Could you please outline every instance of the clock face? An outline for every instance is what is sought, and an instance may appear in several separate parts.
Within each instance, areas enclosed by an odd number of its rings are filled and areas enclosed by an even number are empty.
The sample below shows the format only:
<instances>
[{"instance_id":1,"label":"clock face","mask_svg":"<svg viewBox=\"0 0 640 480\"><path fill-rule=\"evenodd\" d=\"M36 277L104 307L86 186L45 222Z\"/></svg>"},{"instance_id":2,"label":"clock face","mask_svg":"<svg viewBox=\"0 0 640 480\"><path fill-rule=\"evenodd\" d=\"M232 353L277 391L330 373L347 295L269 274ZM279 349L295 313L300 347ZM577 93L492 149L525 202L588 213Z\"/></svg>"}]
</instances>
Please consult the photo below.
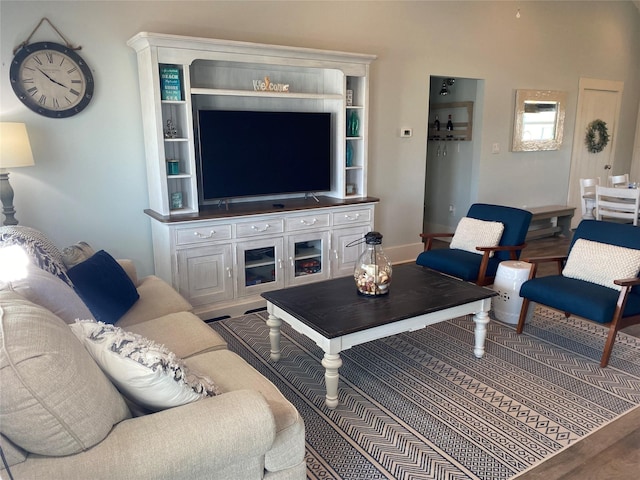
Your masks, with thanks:
<instances>
[{"instance_id":1,"label":"clock face","mask_svg":"<svg viewBox=\"0 0 640 480\"><path fill-rule=\"evenodd\" d=\"M76 114L83 110L89 103L93 95L94 83L90 69L81 57L71 49L65 46L50 42L40 42L25 46L15 55L10 68L10 79L14 92L25 105L35 112L48 117L57 118L65 118Z\"/></svg>"}]
</instances>

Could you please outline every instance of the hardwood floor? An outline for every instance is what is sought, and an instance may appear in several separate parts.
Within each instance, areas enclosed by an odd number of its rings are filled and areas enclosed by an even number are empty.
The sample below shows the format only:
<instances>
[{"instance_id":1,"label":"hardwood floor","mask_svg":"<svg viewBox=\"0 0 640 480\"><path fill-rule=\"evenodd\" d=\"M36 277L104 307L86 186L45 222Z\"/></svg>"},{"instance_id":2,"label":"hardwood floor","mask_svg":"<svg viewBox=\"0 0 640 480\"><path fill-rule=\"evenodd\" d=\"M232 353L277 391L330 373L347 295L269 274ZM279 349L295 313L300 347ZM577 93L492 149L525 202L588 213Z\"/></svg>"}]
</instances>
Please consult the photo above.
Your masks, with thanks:
<instances>
[{"instance_id":1,"label":"hardwood floor","mask_svg":"<svg viewBox=\"0 0 640 480\"><path fill-rule=\"evenodd\" d=\"M640 473L640 406L564 450L538 466L518 476L517 480L625 480L638 477ZM562 237L550 237L528 241L521 258L567 254L570 239ZM538 275L556 274L555 266L551 264L538 269ZM640 337L640 324L623 329L625 333ZM446 243L440 241L438 247L448 247Z\"/></svg>"}]
</instances>

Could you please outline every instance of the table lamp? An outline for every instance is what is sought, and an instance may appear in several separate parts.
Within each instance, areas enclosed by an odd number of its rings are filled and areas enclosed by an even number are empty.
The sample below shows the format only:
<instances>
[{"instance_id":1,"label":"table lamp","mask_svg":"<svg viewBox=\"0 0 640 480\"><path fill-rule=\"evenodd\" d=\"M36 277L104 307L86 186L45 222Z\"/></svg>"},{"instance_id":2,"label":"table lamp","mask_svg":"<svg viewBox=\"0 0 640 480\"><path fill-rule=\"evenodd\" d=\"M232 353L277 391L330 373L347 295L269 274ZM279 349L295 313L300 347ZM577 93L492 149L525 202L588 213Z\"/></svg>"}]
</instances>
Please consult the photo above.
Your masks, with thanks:
<instances>
[{"instance_id":1,"label":"table lamp","mask_svg":"<svg viewBox=\"0 0 640 480\"><path fill-rule=\"evenodd\" d=\"M14 192L9 182L9 173L7 169L34 165L34 161L25 123L0 122L0 198L3 208L3 213L5 216L4 225L17 225L18 221L15 218L15 210L13 204Z\"/></svg>"}]
</instances>

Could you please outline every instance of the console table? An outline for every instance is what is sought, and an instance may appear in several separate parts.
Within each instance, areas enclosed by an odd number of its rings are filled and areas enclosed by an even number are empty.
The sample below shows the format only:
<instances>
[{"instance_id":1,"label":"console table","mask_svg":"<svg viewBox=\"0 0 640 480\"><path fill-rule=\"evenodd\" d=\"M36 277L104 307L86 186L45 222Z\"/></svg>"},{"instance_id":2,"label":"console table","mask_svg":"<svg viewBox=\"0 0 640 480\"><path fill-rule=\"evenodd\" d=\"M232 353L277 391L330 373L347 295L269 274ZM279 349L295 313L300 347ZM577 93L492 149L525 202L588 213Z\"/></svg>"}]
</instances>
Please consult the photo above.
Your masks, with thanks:
<instances>
[{"instance_id":1,"label":"console table","mask_svg":"<svg viewBox=\"0 0 640 480\"><path fill-rule=\"evenodd\" d=\"M570 237L571 225L571 221L575 211L575 207L559 205L535 207L526 209L532 213L531 225L525 240L528 240L561 234L566 237Z\"/></svg>"},{"instance_id":2,"label":"console table","mask_svg":"<svg viewBox=\"0 0 640 480\"><path fill-rule=\"evenodd\" d=\"M238 315L266 305L260 294L271 290L317 282L324 280L353 274L355 262L364 249L364 243L351 247L346 246L373 230L375 207L379 199L373 197L342 199L319 197L315 198L296 198L237 203L227 206L202 208L199 213L163 216L152 210L145 210L151 218L154 247L155 273L170 283L193 305L195 314L204 319Z\"/></svg>"}]
</instances>

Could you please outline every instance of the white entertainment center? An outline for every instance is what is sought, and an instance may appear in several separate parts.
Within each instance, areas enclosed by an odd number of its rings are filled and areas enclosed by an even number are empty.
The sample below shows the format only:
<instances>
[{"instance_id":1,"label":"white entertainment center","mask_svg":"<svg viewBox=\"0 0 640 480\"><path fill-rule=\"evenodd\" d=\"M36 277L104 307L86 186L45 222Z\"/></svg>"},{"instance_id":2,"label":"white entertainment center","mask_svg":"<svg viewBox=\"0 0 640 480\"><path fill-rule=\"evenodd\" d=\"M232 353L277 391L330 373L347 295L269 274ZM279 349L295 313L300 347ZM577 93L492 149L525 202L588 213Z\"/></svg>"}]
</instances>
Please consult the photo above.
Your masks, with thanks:
<instances>
[{"instance_id":1,"label":"white entertainment center","mask_svg":"<svg viewBox=\"0 0 640 480\"><path fill-rule=\"evenodd\" d=\"M141 32L130 39L127 44L137 52L145 143L149 204L146 212L151 219L156 274L176 287L193 305L196 313L204 318L238 314L266 304L260 296L262 292L351 274L363 246L346 247L373 229L376 198L367 196L368 77L370 63L377 57L370 55ZM196 112L203 109L311 112L331 112L331 186L329 191L302 196L291 194L245 199L226 199L218 205L200 205L198 191ZM162 100L161 70L177 72L178 97ZM356 133L348 129L354 116L358 124ZM174 164L168 169L167 160Z\"/></svg>"}]
</instances>

